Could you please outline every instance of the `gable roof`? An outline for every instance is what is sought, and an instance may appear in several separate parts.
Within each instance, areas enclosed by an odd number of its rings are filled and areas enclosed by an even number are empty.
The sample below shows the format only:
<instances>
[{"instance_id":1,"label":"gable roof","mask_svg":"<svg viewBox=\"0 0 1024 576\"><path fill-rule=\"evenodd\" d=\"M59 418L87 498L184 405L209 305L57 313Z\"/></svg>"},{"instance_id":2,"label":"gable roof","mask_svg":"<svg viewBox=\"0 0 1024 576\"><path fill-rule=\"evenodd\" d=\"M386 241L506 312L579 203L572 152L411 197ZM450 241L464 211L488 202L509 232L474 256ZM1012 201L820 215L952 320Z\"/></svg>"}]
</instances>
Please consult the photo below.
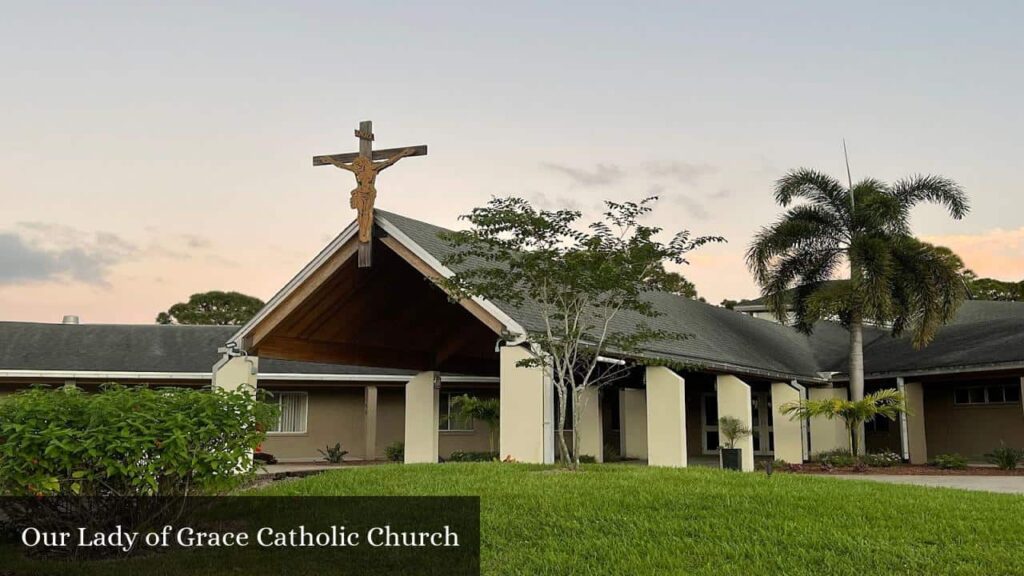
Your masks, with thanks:
<instances>
[{"instance_id":1,"label":"gable roof","mask_svg":"<svg viewBox=\"0 0 1024 576\"><path fill-rule=\"evenodd\" d=\"M732 370L751 375L791 379L822 380L813 348L809 338L783 326L670 293L650 293L645 296L660 315L649 319L635 313L623 313L618 316L614 328L625 332L642 320L655 328L690 335L686 340L651 342L645 348L649 356L682 363L691 363L713 368ZM439 262L456 253L456 249L439 237L447 229L386 211L376 210L377 219L392 226ZM526 330L543 330L543 316L538 308L529 304L514 306L506 302L494 302L496 306L505 312ZM468 268L485 264L482 260L468 259L462 266ZM833 340L837 334L833 329L818 336L824 340Z\"/></svg>"},{"instance_id":2,"label":"gable roof","mask_svg":"<svg viewBox=\"0 0 1024 576\"><path fill-rule=\"evenodd\" d=\"M849 331L836 322L817 322L811 337L778 323L752 317L739 310L764 308L764 298L742 301L732 311L669 293L651 293L646 296L660 316L644 319L653 327L690 335L685 341L651 342L645 347L650 356L762 376L793 378L820 381L829 379L827 374L842 373L848 369ZM865 363L867 376L963 366L992 366L1024 362L1024 303L965 301L951 324L941 329L932 344L921 350L913 350L909 336L893 338L884 330L869 326L864 327ZM377 217L401 231L403 235L441 262L456 250L438 236L448 229L377 209ZM539 310L528 305L517 307L497 301L497 306L528 330L540 330L544 324ZM639 315L627 313L618 317L617 330L627 330L642 319ZM469 259L463 266L470 267L483 263Z\"/></svg>"}]
</instances>

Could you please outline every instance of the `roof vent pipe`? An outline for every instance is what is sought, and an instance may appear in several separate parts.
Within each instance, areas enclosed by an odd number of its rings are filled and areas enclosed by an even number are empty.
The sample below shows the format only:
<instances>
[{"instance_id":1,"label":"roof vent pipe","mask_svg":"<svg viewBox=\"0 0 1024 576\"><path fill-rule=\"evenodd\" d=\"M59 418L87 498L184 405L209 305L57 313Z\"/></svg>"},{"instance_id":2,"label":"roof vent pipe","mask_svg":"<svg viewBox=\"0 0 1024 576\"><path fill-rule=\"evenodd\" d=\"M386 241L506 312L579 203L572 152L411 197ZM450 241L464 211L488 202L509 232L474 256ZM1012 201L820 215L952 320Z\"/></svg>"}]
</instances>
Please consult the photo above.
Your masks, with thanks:
<instances>
[{"instance_id":1,"label":"roof vent pipe","mask_svg":"<svg viewBox=\"0 0 1024 576\"><path fill-rule=\"evenodd\" d=\"M79 317L76 315L65 315L62 320L62 324L66 324L75 325L79 324Z\"/></svg>"}]
</instances>

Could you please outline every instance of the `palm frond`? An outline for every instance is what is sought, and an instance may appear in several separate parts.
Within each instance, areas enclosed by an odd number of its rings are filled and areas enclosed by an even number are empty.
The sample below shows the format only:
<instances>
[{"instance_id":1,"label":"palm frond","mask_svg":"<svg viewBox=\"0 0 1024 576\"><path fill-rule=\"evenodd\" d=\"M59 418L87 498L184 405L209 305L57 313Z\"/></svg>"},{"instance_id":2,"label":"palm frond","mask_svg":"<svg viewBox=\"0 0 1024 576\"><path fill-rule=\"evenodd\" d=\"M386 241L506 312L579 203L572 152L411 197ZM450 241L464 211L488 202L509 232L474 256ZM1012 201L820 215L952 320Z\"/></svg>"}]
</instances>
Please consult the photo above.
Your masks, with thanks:
<instances>
[{"instance_id":1,"label":"palm frond","mask_svg":"<svg viewBox=\"0 0 1024 576\"><path fill-rule=\"evenodd\" d=\"M969 212L969 205L966 194L960 185L948 178L932 175L918 175L897 181L892 187L892 193L909 208L924 201L945 205L953 219L962 219Z\"/></svg>"},{"instance_id":2,"label":"palm frond","mask_svg":"<svg viewBox=\"0 0 1024 576\"><path fill-rule=\"evenodd\" d=\"M892 331L897 335L905 331L912 332L914 347L920 348L930 343L937 333L940 327L952 319L967 293L966 287L962 281L964 268L962 260L947 248L939 247L911 238L903 238L893 244L891 249L894 261L892 288L896 312Z\"/></svg>"},{"instance_id":3,"label":"palm frond","mask_svg":"<svg viewBox=\"0 0 1024 576\"><path fill-rule=\"evenodd\" d=\"M816 204L827 206L838 214L848 214L849 199L847 190L837 179L827 174L811 169L801 168L788 173L776 182L775 191L776 202L783 206L787 206L800 197Z\"/></svg>"}]
</instances>

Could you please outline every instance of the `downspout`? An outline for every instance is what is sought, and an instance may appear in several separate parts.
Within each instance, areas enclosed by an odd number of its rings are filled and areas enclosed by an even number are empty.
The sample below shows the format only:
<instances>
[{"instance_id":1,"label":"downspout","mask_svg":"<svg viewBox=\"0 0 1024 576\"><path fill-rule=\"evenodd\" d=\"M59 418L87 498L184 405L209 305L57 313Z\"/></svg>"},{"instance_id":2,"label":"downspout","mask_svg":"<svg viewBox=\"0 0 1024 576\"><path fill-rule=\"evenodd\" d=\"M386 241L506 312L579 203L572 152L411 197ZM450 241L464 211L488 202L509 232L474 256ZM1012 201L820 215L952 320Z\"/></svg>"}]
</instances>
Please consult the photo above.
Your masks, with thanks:
<instances>
[{"instance_id":1,"label":"downspout","mask_svg":"<svg viewBox=\"0 0 1024 576\"><path fill-rule=\"evenodd\" d=\"M810 434L809 419L801 419L801 433L802 455L803 462L810 461ZM797 391L801 401L806 401L809 397L807 388L801 385L794 379L787 384Z\"/></svg>"},{"instance_id":2,"label":"downspout","mask_svg":"<svg viewBox=\"0 0 1024 576\"><path fill-rule=\"evenodd\" d=\"M909 451L908 422L906 411L899 412L899 421L901 441L901 456L904 461L909 461L910 456ZM906 399L905 390L905 383L903 377L896 377L896 383L898 392Z\"/></svg>"}]
</instances>

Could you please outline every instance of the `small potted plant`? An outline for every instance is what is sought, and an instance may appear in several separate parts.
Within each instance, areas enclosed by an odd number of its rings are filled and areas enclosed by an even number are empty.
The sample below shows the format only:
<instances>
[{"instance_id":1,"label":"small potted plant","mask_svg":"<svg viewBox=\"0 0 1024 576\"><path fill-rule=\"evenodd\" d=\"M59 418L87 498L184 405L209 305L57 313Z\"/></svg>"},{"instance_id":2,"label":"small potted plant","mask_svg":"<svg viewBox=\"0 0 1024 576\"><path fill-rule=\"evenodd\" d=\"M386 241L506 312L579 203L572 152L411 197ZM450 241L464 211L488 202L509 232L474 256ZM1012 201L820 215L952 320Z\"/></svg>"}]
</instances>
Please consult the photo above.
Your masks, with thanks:
<instances>
[{"instance_id":1,"label":"small potted plant","mask_svg":"<svg viewBox=\"0 0 1024 576\"><path fill-rule=\"evenodd\" d=\"M725 446L720 446L721 468L729 470L742 470L742 449L735 447L737 441L751 435L751 429L743 425L742 421L737 418L730 416L724 416L719 419L719 434L725 441Z\"/></svg>"}]
</instances>

